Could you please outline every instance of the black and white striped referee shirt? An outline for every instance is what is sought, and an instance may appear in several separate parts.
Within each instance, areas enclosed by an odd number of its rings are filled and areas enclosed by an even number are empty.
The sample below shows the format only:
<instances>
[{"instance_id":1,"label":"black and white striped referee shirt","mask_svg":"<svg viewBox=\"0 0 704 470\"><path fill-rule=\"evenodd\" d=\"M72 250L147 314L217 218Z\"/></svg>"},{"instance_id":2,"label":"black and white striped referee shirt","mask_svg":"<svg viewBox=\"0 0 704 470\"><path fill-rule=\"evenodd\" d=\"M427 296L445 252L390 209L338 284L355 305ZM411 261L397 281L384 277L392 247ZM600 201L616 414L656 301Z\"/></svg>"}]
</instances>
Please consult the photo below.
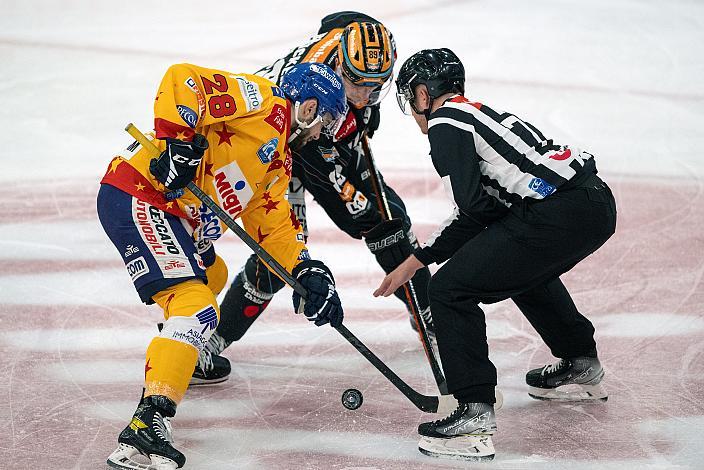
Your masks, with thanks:
<instances>
[{"instance_id":1,"label":"black and white striped referee shirt","mask_svg":"<svg viewBox=\"0 0 704 470\"><path fill-rule=\"evenodd\" d=\"M440 263L446 260L461 246L491 223L505 215L511 206L527 199L539 200L547 197L582 171L596 171L593 157L588 153L554 143L532 125L509 113L496 111L480 103L473 103L458 94L447 101L431 115L428 122L432 161L455 207L453 214L433 234L424 247L416 250L415 255L423 264Z\"/></svg>"}]
</instances>

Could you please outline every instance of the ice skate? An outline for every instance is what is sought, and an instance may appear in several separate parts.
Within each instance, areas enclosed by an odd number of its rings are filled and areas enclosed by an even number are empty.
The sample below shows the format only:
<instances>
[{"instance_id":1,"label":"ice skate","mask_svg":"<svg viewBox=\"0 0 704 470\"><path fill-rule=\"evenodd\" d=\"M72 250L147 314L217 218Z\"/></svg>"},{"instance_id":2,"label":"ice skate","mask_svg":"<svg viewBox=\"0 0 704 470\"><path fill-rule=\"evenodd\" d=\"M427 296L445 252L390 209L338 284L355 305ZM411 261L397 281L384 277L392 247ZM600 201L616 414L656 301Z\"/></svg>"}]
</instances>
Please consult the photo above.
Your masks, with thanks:
<instances>
[{"instance_id":1,"label":"ice skate","mask_svg":"<svg viewBox=\"0 0 704 470\"><path fill-rule=\"evenodd\" d=\"M478 461L488 461L494 458L495 452L491 437L496 430L494 407L490 404L482 403L459 403L457 409L447 417L437 421L419 424L418 432L421 436L419 447L420 452L428 456L461 460Z\"/></svg>"},{"instance_id":2,"label":"ice skate","mask_svg":"<svg viewBox=\"0 0 704 470\"><path fill-rule=\"evenodd\" d=\"M107 465L113 468L137 470L171 470L183 467L186 460L184 455L172 446L173 439L169 418L174 416L176 407L174 402L164 396L154 395L142 399L130 423L120 434L118 438L119 447L107 458ZM150 463L141 463L131 459L140 454L149 459Z\"/></svg>"},{"instance_id":3,"label":"ice skate","mask_svg":"<svg viewBox=\"0 0 704 470\"><path fill-rule=\"evenodd\" d=\"M557 363L546 365L541 368L533 369L526 374L526 382L529 386L529 394L532 398L544 400L587 402L592 401L604 401L608 400L608 395L601 382L604 375L604 371L597 357L582 357L569 359L560 359Z\"/></svg>"},{"instance_id":4,"label":"ice skate","mask_svg":"<svg viewBox=\"0 0 704 470\"><path fill-rule=\"evenodd\" d=\"M199 354L198 360L191 379L189 383L191 386L196 385L207 385L220 383L227 380L231 371L231 366L228 359L219 355L228 345L225 339L220 336L216 332L211 335L210 339L204 348Z\"/></svg>"}]
</instances>

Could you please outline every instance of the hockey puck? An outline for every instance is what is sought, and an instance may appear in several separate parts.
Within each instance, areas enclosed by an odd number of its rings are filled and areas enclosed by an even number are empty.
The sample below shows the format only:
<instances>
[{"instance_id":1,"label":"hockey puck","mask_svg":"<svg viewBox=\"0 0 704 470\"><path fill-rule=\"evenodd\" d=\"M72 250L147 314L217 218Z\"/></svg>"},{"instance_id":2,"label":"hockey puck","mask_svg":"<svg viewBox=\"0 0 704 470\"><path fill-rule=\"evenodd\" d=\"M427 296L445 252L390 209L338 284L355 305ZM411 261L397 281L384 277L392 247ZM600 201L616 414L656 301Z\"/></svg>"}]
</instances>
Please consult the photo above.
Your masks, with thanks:
<instances>
[{"instance_id":1,"label":"hockey puck","mask_svg":"<svg viewBox=\"0 0 704 470\"><path fill-rule=\"evenodd\" d=\"M355 389L348 389L343 392L342 397L342 403L344 407L350 410L354 410L359 409L363 402L363 395L359 390Z\"/></svg>"}]
</instances>

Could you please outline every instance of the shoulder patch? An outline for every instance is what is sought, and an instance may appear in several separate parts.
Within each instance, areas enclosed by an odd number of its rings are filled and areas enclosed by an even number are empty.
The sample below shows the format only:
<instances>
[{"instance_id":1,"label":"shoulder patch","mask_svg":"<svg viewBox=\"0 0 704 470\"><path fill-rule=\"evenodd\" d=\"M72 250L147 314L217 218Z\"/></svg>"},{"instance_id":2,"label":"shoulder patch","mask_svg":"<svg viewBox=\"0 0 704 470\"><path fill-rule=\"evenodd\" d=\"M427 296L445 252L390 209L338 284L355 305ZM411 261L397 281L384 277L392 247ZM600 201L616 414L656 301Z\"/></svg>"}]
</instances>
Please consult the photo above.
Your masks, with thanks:
<instances>
[{"instance_id":1,"label":"shoulder patch","mask_svg":"<svg viewBox=\"0 0 704 470\"><path fill-rule=\"evenodd\" d=\"M198 121L198 115L195 111L188 107L184 105L178 105L176 106L178 113L185 123L189 125L191 128L195 128Z\"/></svg>"},{"instance_id":2,"label":"shoulder patch","mask_svg":"<svg viewBox=\"0 0 704 470\"><path fill-rule=\"evenodd\" d=\"M272 108L270 113L264 120L280 134L284 133L286 126L286 108L279 104L275 104Z\"/></svg>"}]
</instances>

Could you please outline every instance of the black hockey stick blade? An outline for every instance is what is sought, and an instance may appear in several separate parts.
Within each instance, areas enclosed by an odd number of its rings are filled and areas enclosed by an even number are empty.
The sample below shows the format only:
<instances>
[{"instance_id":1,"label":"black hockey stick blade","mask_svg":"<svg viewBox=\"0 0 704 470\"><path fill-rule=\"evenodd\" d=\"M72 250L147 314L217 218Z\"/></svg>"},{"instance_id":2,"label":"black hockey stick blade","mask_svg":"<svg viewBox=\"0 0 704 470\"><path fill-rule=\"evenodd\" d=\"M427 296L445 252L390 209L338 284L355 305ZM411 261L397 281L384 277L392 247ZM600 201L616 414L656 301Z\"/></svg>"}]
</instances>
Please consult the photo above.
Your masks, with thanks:
<instances>
[{"instance_id":1,"label":"black hockey stick blade","mask_svg":"<svg viewBox=\"0 0 704 470\"><path fill-rule=\"evenodd\" d=\"M420 410L429 413L436 413L439 405L439 398L436 396L428 396L421 394L412 388L395 373L382 361L361 341L343 325L336 328L339 333L373 365L400 391Z\"/></svg>"}]
</instances>

